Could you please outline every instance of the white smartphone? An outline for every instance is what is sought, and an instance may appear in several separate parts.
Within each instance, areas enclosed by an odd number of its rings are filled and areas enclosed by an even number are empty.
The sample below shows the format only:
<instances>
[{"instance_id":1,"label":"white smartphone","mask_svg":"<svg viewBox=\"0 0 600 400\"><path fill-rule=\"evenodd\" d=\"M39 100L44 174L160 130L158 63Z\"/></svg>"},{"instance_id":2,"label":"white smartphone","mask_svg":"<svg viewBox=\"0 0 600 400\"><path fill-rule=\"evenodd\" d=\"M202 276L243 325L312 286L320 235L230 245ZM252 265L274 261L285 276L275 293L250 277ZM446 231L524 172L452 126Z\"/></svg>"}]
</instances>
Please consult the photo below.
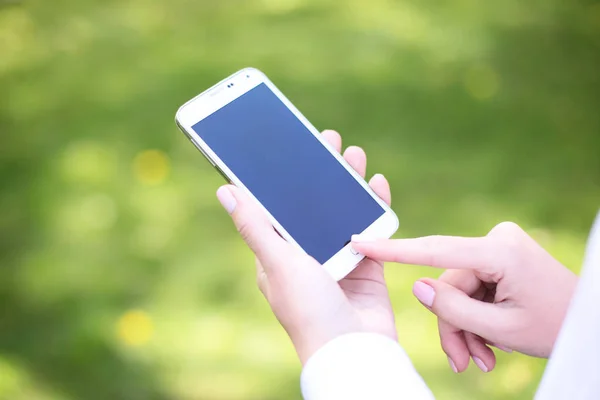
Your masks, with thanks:
<instances>
[{"instance_id":1,"label":"white smartphone","mask_svg":"<svg viewBox=\"0 0 600 400\"><path fill-rule=\"evenodd\" d=\"M281 236L313 257L338 281L347 275L365 257L351 249L350 240L353 233L375 238L388 238L398 229L398 220L394 212L371 189L361 177L322 137L320 133L293 105L261 71L248 67L236 73L184 104L175 115L177 125L218 171L230 182L243 190L261 206Z\"/></svg>"}]
</instances>

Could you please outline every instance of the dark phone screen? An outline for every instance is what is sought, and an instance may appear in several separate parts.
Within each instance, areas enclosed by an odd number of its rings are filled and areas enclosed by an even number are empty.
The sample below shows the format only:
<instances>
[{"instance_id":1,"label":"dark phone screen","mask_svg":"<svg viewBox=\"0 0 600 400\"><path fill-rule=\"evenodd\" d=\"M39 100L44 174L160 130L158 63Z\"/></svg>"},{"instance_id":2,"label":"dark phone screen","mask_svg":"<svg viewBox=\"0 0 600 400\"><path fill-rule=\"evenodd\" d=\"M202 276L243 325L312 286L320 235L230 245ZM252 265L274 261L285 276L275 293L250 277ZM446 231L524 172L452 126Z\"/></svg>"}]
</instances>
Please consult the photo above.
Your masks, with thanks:
<instances>
[{"instance_id":1,"label":"dark phone screen","mask_svg":"<svg viewBox=\"0 0 600 400\"><path fill-rule=\"evenodd\" d=\"M305 251L321 263L326 262L350 240L352 234L360 233L384 214L384 210L266 85L262 83L193 126L194 130L234 173Z\"/></svg>"}]
</instances>

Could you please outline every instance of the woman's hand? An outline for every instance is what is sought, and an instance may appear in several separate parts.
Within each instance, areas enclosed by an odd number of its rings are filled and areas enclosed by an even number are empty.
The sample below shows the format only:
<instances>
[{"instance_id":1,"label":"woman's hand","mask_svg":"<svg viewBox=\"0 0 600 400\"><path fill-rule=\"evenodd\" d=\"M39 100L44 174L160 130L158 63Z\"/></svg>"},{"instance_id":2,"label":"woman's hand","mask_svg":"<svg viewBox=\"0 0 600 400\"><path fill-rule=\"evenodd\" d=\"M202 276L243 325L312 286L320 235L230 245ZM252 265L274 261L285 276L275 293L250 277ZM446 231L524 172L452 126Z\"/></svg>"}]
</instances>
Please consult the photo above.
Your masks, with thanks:
<instances>
[{"instance_id":1,"label":"woman's hand","mask_svg":"<svg viewBox=\"0 0 600 400\"><path fill-rule=\"evenodd\" d=\"M353 237L353 247L370 258L401 263L423 265L447 269L438 280L426 278L415 282L413 292L420 302L437 316L442 347L454 371L461 372L467 368L470 356L485 373L495 367L495 356L488 344L504 349L513 349L533 356L548 357L551 352L578 280L576 276L552 257L516 224L504 222L498 225L485 237L473 238L434 236L412 239L366 241L359 236Z\"/></svg>"},{"instance_id":2,"label":"woman's hand","mask_svg":"<svg viewBox=\"0 0 600 400\"><path fill-rule=\"evenodd\" d=\"M397 339L393 314L383 273L383 264L369 259L363 260L355 270L338 283L329 275L317 261L288 243L278 235L262 211L244 192L228 184L217 191L217 196L224 207L230 213L239 232L256 256L258 286L268 301L274 313L290 337L303 365L312 354L329 341L343 334L357 332L373 332ZM360 147L349 147L344 153L345 160L364 178L366 170L366 155ZM391 198L388 181L381 175L375 175L370 182L372 189L389 205ZM332 131L325 131L323 135L327 142L339 152L342 144L340 135Z\"/></svg>"}]
</instances>

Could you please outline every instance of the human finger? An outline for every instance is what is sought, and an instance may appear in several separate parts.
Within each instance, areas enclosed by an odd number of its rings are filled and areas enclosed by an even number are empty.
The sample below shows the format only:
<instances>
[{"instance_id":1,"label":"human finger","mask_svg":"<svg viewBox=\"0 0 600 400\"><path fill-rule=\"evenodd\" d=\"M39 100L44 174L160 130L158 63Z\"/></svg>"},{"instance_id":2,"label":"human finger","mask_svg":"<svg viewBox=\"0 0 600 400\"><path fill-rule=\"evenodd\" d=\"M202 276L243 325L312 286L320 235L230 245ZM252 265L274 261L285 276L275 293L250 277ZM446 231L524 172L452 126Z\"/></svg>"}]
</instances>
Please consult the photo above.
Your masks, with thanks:
<instances>
[{"instance_id":1,"label":"human finger","mask_svg":"<svg viewBox=\"0 0 600 400\"><path fill-rule=\"evenodd\" d=\"M341 153L342 145L342 140L341 135L337 132L333 130L323 130L322 135L327 142L339 153Z\"/></svg>"},{"instance_id":2,"label":"human finger","mask_svg":"<svg viewBox=\"0 0 600 400\"><path fill-rule=\"evenodd\" d=\"M391 261L399 263L421 265L449 269L468 269L486 272L494 272L496 277L500 279L503 267L502 260L503 254L499 252L493 241L486 237L471 238L447 236L432 236L410 239L374 239L353 234L352 239L353 247L361 253L371 258L386 261Z\"/></svg>"},{"instance_id":3,"label":"human finger","mask_svg":"<svg viewBox=\"0 0 600 400\"><path fill-rule=\"evenodd\" d=\"M462 372L467 369L471 355L465 337L463 330L438 317L438 328L441 346L443 350L449 358L449 363L454 372ZM447 270L437 279L455 287L470 296L476 293L482 286L479 280L472 271L464 270Z\"/></svg>"},{"instance_id":4,"label":"human finger","mask_svg":"<svg viewBox=\"0 0 600 400\"><path fill-rule=\"evenodd\" d=\"M460 329L438 318L438 328L440 336L440 342L442 349L448 358L448 361L451 368L455 373L460 373L467 369L470 358L470 353L466 342L464 338L464 332Z\"/></svg>"},{"instance_id":5,"label":"human finger","mask_svg":"<svg viewBox=\"0 0 600 400\"><path fill-rule=\"evenodd\" d=\"M231 216L237 229L244 240L255 254L267 272L271 265L280 265L285 264L285 259L291 247L287 242L276 233L264 212L255 202L238 188L232 185L226 185L219 188L217 192L217 196L222 205Z\"/></svg>"},{"instance_id":6,"label":"human finger","mask_svg":"<svg viewBox=\"0 0 600 400\"><path fill-rule=\"evenodd\" d=\"M501 330L497 328L510 326L510 310L477 300L470 297L462 291L446 283L433 279L425 278L414 283L413 293L421 303L442 320L461 330L474 333L494 342L498 341Z\"/></svg>"},{"instance_id":7,"label":"human finger","mask_svg":"<svg viewBox=\"0 0 600 400\"><path fill-rule=\"evenodd\" d=\"M366 154L363 149L357 146L350 146L345 150L343 155L345 159L356 172L364 178L366 171L367 159Z\"/></svg>"},{"instance_id":8,"label":"human finger","mask_svg":"<svg viewBox=\"0 0 600 400\"><path fill-rule=\"evenodd\" d=\"M464 336L470 353L474 363L484 372L489 372L494 369L496 362L496 358L494 353L486 344L482 338L470 332L464 332Z\"/></svg>"},{"instance_id":9,"label":"human finger","mask_svg":"<svg viewBox=\"0 0 600 400\"><path fill-rule=\"evenodd\" d=\"M370 179L369 184L373 190L386 204L391 205L391 192L389 183L385 177L381 174L376 174Z\"/></svg>"}]
</instances>

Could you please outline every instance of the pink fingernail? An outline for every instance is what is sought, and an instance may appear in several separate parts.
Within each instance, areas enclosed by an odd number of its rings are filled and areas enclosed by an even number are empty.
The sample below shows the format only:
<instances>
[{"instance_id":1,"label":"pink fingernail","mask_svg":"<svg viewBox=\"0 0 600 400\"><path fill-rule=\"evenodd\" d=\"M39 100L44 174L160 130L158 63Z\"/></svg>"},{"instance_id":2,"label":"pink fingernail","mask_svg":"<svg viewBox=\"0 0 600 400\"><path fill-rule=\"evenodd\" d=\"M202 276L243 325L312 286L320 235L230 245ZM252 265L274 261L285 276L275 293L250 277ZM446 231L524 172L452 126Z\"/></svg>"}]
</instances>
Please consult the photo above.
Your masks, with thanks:
<instances>
[{"instance_id":1,"label":"pink fingernail","mask_svg":"<svg viewBox=\"0 0 600 400\"><path fill-rule=\"evenodd\" d=\"M454 373L458 373L458 370L455 364L451 358L449 356L448 359L449 364L451 367Z\"/></svg>"},{"instance_id":2,"label":"pink fingernail","mask_svg":"<svg viewBox=\"0 0 600 400\"><path fill-rule=\"evenodd\" d=\"M229 214L233 212L237 204L235 197L231 193L230 189L225 186L223 186L218 189L216 194L219 201Z\"/></svg>"},{"instance_id":3,"label":"pink fingernail","mask_svg":"<svg viewBox=\"0 0 600 400\"><path fill-rule=\"evenodd\" d=\"M512 353L513 351L513 350L509 348L502 345L496 344L492 344L492 345L500 350L505 352L508 353Z\"/></svg>"},{"instance_id":4,"label":"pink fingernail","mask_svg":"<svg viewBox=\"0 0 600 400\"><path fill-rule=\"evenodd\" d=\"M435 296L435 292L433 288L429 285L421 281L417 281L413 286L413 293L418 300L422 303L428 307L432 307L434 302Z\"/></svg>"},{"instance_id":5,"label":"pink fingernail","mask_svg":"<svg viewBox=\"0 0 600 400\"><path fill-rule=\"evenodd\" d=\"M481 359L475 356L472 357L472 358L475 364L484 372L488 372L488 369Z\"/></svg>"}]
</instances>

